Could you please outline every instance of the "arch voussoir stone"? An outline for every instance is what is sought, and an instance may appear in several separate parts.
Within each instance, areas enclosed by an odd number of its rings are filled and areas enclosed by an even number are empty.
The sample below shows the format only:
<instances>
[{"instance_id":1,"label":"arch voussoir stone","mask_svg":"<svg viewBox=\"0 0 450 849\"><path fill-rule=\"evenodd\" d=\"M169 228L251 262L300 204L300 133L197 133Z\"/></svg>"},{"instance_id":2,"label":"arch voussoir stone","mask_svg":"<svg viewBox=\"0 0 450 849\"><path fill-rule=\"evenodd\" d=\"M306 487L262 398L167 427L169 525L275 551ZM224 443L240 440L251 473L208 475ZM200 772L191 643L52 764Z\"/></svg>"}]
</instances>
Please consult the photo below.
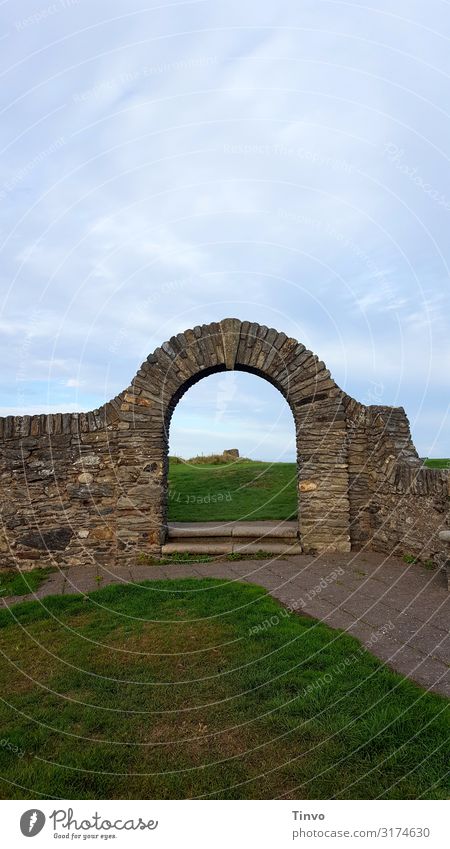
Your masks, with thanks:
<instances>
[{"instance_id":1,"label":"arch voussoir stone","mask_svg":"<svg viewBox=\"0 0 450 849\"><path fill-rule=\"evenodd\" d=\"M424 469L412 442L408 421L404 409L362 405L338 388L324 362L301 343L276 329L231 317L177 333L150 354L138 370L129 387L100 408L89 412L0 418L0 562L3 568L18 564L25 569L50 563L64 566L79 563L108 565L134 563L142 552L158 555L166 535L168 492L167 479L169 422L180 399L193 384L212 373L234 369L254 373L278 388L290 406L296 426L299 534L304 551L347 551L364 545L380 551L402 550L421 556L439 555L445 544L439 542L439 531L448 526L449 472Z\"/></svg>"}]
</instances>

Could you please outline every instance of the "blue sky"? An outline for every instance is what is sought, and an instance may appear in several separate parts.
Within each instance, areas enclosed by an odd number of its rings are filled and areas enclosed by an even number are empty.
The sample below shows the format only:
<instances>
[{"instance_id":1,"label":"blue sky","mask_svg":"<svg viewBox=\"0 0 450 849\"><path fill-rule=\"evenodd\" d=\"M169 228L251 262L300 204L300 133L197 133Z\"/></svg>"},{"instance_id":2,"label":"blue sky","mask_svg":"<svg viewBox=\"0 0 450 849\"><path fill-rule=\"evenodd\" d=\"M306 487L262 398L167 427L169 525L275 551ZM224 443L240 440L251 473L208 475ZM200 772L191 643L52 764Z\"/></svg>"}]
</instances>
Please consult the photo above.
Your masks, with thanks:
<instances>
[{"instance_id":1,"label":"blue sky","mask_svg":"<svg viewBox=\"0 0 450 849\"><path fill-rule=\"evenodd\" d=\"M420 455L450 456L449 413L450 357L449 311L450 198L449 139L450 8L443 0L364 3L315 0L166 3L72 0L6 2L0 3L1 89L0 213L1 217L0 414L90 409L125 388L145 356L169 336L193 325L234 315L274 326L299 339L323 358L339 385L362 402L405 406ZM288 457L293 445L290 412L271 387L247 375L222 375L203 381L183 398L174 416L170 448L188 454L235 446L268 458Z\"/></svg>"}]
</instances>

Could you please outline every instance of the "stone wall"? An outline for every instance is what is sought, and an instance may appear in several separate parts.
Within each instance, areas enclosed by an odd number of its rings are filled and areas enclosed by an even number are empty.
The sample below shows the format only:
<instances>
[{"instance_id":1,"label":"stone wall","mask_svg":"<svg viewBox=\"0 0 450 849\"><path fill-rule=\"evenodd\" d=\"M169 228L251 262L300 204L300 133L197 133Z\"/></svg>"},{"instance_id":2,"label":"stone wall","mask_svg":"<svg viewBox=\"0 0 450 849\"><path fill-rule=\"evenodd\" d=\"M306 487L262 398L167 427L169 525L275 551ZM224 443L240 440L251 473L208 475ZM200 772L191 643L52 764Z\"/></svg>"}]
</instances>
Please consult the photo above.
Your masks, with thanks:
<instances>
[{"instance_id":1,"label":"stone wall","mask_svg":"<svg viewBox=\"0 0 450 849\"><path fill-rule=\"evenodd\" d=\"M128 388L98 410L82 414L62 414L0 418L0 562L3 569L17 564L26 569L49 564L65 566L77 563L114 565L134 562L141 552L158 554L166 533L168 435L172 413L181 397L195 382L212 373L232 369L251 372L271 382L283 394L292 410L297 437L299 509L299 531L305 551L342 550L364 546L387 552L392 550L432 558L443 549L437 532L449 526L449 473L423 468L412 443L408 421L402 408L364 407L337 387L324 363L300 343L273 329L230 318L221 322L194 328L171 338L146 359Z\"/></svg>"},{"instance_id":2,"label":"stone wall","mask_svg":"<svg viewBox=\"0 0 450 849\"><path fill-rule=\"evenodd\" d=\"M350 399L346 403L350 444L349 456L352 514L352 541L355 546L368 543L371 549L388 553L412 554L422 559L442 560L445 548L439 538L439 531L449 526L450 476L448 471L425 468L412 442L409 423L404 409L384 406L363 406Z\"/></svg>"}]
</instances>

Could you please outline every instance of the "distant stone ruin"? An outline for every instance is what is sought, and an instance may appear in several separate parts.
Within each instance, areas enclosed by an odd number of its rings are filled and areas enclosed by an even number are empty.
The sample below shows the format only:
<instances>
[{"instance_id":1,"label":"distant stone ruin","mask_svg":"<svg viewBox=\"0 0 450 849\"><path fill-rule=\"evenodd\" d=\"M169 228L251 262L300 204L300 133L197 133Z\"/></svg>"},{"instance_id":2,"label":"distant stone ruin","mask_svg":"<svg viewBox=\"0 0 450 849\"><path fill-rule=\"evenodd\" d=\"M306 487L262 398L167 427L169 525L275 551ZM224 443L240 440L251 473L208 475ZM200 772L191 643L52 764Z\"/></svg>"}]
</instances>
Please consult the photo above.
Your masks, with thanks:
<instances>
[{"instance_id":1,"label":"distant stone ruin","mask_svg":"<svg viewBox=\"0 0 450 849\"><path fill-rule=\"evenodd\" d=\"M237 448L234 448L230 449L225 449L223 452L223 457L231 459L237 459L240 457L240 453L238 449Z\"/></svg>"},{"instance_id":2,"label":"distant stone ruin","mask_svg":"<svg viewBox=\"0 0 450 849\"><path fill-rule=\"evenodd\" d=\"M204 377L233 368L259 376L278 388L291 408L296 428L300 543L305 552L347 551L364 547L378 551L405 553L427 558L443 553L445 546L438 533L449 528L449 472L425 468L416 453L403 407L363 406L338 387L323 362L303 345L272 328L236 319L227 319L178 333L145 360L128 388L98 409L89 412L0 418L0 563L5 568L18 564L24 569L45 565L100 564L114 570L114 565L134 563L141 552L158 555L167 533L168 476L168 438L172 412L186 391Z\"/></svg>"}]
</instances>

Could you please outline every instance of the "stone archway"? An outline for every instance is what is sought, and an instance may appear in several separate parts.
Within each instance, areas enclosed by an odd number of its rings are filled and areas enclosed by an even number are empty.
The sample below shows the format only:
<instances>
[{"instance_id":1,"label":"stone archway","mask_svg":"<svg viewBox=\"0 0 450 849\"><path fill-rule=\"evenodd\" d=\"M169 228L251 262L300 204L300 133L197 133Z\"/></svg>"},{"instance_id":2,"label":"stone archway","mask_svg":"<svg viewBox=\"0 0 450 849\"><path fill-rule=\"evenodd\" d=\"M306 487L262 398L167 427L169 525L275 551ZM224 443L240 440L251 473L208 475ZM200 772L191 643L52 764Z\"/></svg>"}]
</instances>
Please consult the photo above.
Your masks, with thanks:
<instances>
[{"instance_id":1,"label":"stone archway","mask_svg":"<svg viewBox=\"0 0 450 849\"><path fill-rule=\"evenodd\" d=\"M159 406L159 422L154 422L153 435L157 442L157 461L162 463L161 508L155 519L160 521L164 533L167 522L167 470L168 436L171 417L178 402L191 386L206 376L225 370L234 369L252 373L268 381L280 391L291 408L296 431L299 505L299 532L304 550L328 548L341 551L350 551L350 530L349 483L347 463L346 426L341 393L323 363L300 343L273 329L235 319L226 319L221 322L194 328L171 338L148 359L134 379L125 400L130 412L140 408L141 422L133 418L134 429L146 428L144 408L154 411ZM160 389L155 401L155 386Z\"/></svg>"},{"instance_id":2,"label":"stone archway","mask_svg":"<svg viewBox=\"0 0 450 849\"><path fill-rule=\"evenodd\" d=\"M141 551L158 555L165 537L167 521L167 476L168 432L173 411L180 398L194 383L213 373L233 368L250 372L272 383L284 396L293 413L296 432L299 505L299 531L304 552L345 551L363 545L389 551L406 544L410 552L438 550L437 535L448 517L448 473L424 469L412 442L404 409L361 405L337 386L323 362L302 344L274 329L237 319L225 319L178 333L147 358L126 390L99 409L88 413L0 418L1 517L3 524L0 547L3 566L19 562L26 568L54 561L60 565L83 562L109 564L133 562Z\"/></svg>"}]
</instances>

